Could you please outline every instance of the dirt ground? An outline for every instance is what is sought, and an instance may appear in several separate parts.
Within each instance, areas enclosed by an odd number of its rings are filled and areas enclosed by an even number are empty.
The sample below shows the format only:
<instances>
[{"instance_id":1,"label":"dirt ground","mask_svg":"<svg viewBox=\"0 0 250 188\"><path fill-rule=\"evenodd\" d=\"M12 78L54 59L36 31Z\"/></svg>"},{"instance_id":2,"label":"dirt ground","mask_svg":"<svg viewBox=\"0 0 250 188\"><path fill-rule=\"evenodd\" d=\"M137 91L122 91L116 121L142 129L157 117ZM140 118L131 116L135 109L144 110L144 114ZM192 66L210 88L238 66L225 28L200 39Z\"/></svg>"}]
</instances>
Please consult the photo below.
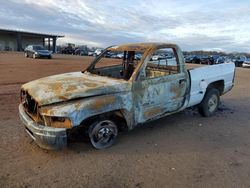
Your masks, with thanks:
<instances>
[{"instance_id":1,"label":"dirt ground","mask_svg":"<svg viewBox=\"0 0 250 188\"><path fill-rule=\"evenodd\" d=\"M221 98L222 103L218 112L214 117L206 118L201 117L195 109L188 109L184 111L141 126L132 131L123 133L119 136L116 144L111 148L99 151L92 148L89 143L81 142L70 143L66 149L59 151L49 151L39 148L27 134L18 116L19 92L20 86L24 83L45 76L61 73L81 70L89 64L92 58L88 57L57 55L52 60L26 58L20 53L0 53L0 183L0 187L116 187L214 187L250 187L250 69L237 68L235 86L232 91Z\"/></svg>"}]
</instances>

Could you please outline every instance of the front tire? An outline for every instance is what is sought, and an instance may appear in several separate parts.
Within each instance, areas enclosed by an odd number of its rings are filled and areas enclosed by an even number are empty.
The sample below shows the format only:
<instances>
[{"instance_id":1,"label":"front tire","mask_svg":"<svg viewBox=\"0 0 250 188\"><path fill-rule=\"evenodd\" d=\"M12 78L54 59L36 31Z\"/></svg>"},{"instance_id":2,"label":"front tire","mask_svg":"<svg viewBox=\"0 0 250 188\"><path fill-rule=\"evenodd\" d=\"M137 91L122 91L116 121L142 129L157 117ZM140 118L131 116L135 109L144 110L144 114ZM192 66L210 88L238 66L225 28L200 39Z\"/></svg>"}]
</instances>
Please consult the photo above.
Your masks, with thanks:
<instances>
[{"instance_id":1,"label":"front tire","mask_svg":"<svg viewBox=\"0 0 250 188\"><path fill-rule=\"evenodd\" d=\"M24 55L27 59L28 57L28 55L26 51L24 54Z\"/></svg>"},{"instance_id":2,"label":"front tire","mask_svg":"<svg viewBox=\"0 0 250 188\"><path fill-rule=\"evenodd\" d=\"M36 59L36 57L35 52L32 57L34 58L32 59Z\"/></svg>"},{"instance_id":3,"label":"front tire","mask_svg":"<svg viewBox=\"0 0 250 188\"><path fill-rule=\"evenodd\" d=\"M99 149L104 149L109 147L113 145L115 141L118 134L118 129L116 124L111 120L107 118L103 118L96 121L92 124L90 126L88 132L89 137L92 144L94 148Z\"/></svg>"},{"instance_id":4,"label":"front tire","mask_svg":"<svg viewBox=\"0 0 250 188\"><path fill-rule=\"evenodd\" d=\"M207 91L201 103L199 104L198 109L200 114L205 117L209 117L214 115L218 108L220 101L220 95L218 90L213 88L208 90Z\"/></svg>"}]
</instances>

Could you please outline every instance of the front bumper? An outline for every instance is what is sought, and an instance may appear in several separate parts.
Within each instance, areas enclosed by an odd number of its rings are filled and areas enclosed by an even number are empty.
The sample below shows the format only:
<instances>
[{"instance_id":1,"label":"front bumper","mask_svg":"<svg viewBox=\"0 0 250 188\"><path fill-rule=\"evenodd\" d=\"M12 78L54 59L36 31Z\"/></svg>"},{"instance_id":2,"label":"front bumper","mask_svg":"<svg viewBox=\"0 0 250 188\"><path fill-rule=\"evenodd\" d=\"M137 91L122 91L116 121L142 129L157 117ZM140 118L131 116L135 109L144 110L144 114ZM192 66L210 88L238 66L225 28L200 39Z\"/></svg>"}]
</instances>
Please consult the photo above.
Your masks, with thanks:
<instances>
[{"instance_id":1,"label":"front bumper","mask_svg":"<svg viewBox=\"0 0 250 188\"><path fill-rule=\"evenodd\" d=\"M53 57L49 54L36 54L34 55L38 58L50 58Z\"/></svg>"},{"instance_id":2,"label":"front bumper","mask_svg":"<svg viewBox=\"0 0 250 188\"><path fill-rule=\"evenodd\" d=\"M26 113L22 104L20 104L19 107L19 115L21 120L24 124L27 132L31 137L41 148L48 149L61 149L66 146L67 146L67 137L66 128L55 128L47 127L43 125L41 125L32 120Z\"/></svg>"}]
</instances>

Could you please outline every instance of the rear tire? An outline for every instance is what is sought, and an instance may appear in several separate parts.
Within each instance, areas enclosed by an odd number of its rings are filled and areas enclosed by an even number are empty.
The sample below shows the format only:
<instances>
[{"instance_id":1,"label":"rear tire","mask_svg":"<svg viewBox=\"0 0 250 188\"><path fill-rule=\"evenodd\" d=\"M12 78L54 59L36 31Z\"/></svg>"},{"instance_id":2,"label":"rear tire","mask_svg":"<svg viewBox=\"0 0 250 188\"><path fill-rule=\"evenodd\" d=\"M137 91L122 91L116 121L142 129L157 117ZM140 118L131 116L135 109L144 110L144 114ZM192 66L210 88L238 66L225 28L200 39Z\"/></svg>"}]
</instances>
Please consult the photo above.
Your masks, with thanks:
<instances>
[{"instance_id":1,"label":"rear tire","mask_svg":"<svg viewBox=\"0 0 250 188\"><path fill-rule=\"evenodd\" d=\"M198 109L200 114L205 117L209 117L214 115L218 108L220 101L220 94L218 90L214 88L210 88L212 89L208 89L201 103L199 104Z\"/></svg>"},{"instance_id":2,"label":"rear tire","mask_svg":"<svg viewBox=\"0 0 250 188\"><path fill-rule=\"evenodd\" d=\"M24 55L27 59L28 57L28 55L26 51Z\"/></svg>"},{"instance_id":3,"label":"rear tire","mask_svg":"<svg viewBox=\"0 0 250 188\"><path fill-rule=\"evenodd\" d=\"M35 52L32 57L34 58L32 59L36 59L36 57Z\"/></svg>"}]
</instances>

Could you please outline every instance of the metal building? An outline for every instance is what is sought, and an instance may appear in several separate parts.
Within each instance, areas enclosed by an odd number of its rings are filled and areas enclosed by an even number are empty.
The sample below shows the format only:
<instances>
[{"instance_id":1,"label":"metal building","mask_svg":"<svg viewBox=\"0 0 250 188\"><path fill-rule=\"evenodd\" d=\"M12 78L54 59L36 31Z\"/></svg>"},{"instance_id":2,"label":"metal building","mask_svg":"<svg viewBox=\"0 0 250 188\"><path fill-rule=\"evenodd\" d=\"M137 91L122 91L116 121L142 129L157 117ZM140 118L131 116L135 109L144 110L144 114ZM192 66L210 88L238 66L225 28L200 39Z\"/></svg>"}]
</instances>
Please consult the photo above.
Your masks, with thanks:
<instances>
[{"instance_id":1,"label":"metal building","mask_svg":"<svg viewBox=\"0 0 250 188\"><path fill-rule=\"evenodd\" d=\"M48 49L54 52L56 52L56 40L61 37L65 36L46 34L29 32L25 31L12 30L4 29L0 29L0 51L23 51L27 45L31 44L38 45L42 45Z\"/></svg>"}]
</instances>

